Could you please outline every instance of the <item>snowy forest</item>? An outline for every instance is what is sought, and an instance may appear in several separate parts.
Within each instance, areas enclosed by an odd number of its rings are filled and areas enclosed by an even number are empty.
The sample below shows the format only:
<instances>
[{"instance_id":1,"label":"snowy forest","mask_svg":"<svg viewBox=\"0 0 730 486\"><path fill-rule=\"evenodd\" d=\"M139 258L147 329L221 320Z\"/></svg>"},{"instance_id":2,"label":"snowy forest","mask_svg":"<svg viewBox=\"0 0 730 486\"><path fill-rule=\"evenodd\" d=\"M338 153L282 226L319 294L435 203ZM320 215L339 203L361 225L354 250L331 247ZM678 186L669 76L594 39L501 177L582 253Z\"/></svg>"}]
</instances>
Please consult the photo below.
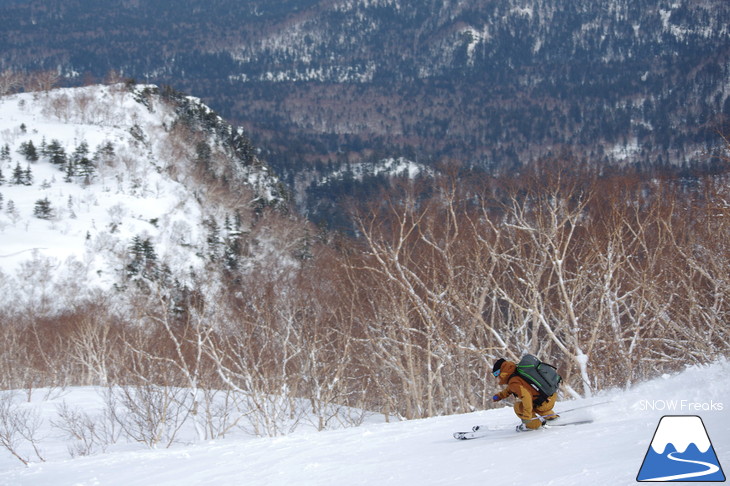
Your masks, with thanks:
<instances>
[{"instance_id":1,"label":"snowy forest","mask_svg":"<svg viewBox=\"0 0 730 486\"><path fill-rule=\"evenodd\" d=\"M651 478L725 477L730 457L730 380L730 2L722 0L191 0L145 2L137 0L0 0L0 353L0 486L286 485L388 485L515 484L608 485L633 483L646 460L669 467ZM556 403L537 430L522 433L517 395L501 400L492 366L499 357L517 362L527 352L556 367L562 379ZM688 438L674 429L655 442L662 414L691 414L705 430Z\"/></svg>"},{"instance_id":2,"label":"snowy forest","mask_svg":"<svg viewBox=\"0 0 730 486\"><path fill-rule=\"evenodd\" d=\"M680 168L710 163L701 153L717 142L715 130L730 118L728 86L730 5L726 0L553 0L457 0L309 0L285 1L183 0L164 2L69 0L60 2L32 1L4 2L0 24L0 48L5 54L0 69L53 71L65 87L103 81L111 70L144 83L171 86L199 97L228 120L247 128L270 164L290 187L301 187L299 206L311 215L321 211L321 195L305 190L313 172L320 178L351 163L387 157L405 157L430 165L449 158L490 171L511 171L529 161L560 153L566 145L586 162L601 165Z\"/></svg>"},{"instance_id":3,"label":"snowy forest","mask_svg":"<svg viewBox=\"0 0 730 486\"><path fill-rule=\"evenodd\" d=\"M245 207L245 219L258 229L239 233L236 245L225 244L233 223L207 226L206 268L185 283L159 276L166 263L138 238L129 244L127 275L115 288L78 298L78 286L54 287L48 298L63 305L50 307L7 304L0 318L0 389L23 391L29 400L34 393L74 386L95 386L104 391L105 408L97 417L71 408L59 409L56 426L75 441L73 454L83 455L102 450L122 438L156 447L170 446L183 426L194 426L198 440L221 438L236 429L263 436L285 435L306 420L320 430L360 424L366 411L393 420L423 418L491 408L490 366L497 357L516 358L528 351L556 365L565 379L564 397L587 397L611 387L625 387L692 364L709 363L728 355L730 307L730 190L728 141L718 134L726 149L712 163L723 170L695 175L657 172L651 177L628 170L603 170L567 154L533 163L508 176L468 175L452 163L427 176L394 178L388 190L367 206L352 204L351 215L357 229L351 236L318 229L282 205ZM0 438L7 450L16 451L13 440L35 444L33 417L22 413L5 394L0 405ZM202 171L196 180L202 186L212 184L216 202L233 211L242 208L238 189ZM277 241L278 256L259 266L231 265L232 260L250 253L255 238ZM47 269L25 267L26 275L42 275ZM178 142L192 138L184 131Z\"/></svg>"}]
</instances>

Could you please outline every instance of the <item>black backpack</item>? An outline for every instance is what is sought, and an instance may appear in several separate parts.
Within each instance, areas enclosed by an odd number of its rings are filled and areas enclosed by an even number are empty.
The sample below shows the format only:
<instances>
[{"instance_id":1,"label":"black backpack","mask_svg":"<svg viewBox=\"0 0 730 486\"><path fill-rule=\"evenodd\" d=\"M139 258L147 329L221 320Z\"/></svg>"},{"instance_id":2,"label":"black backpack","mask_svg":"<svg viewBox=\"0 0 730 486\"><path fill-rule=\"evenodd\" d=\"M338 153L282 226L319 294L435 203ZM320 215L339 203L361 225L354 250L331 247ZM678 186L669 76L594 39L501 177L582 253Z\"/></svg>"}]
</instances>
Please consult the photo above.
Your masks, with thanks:
<instances>
[{"instance_id":1,"label":"black backpack","mask_svg":"<svg viewBox=\"0 0 730 486\"><path fill-rule=\"evenodd\" d=\"M544 401L550 396L557 392L560 383L562 379L554 366L541 362L538 358L530 354L526 354L517 365L515 374L523 379L539 392L540 398L536 400L539 404Z\"/></svg>"}]
</instances>

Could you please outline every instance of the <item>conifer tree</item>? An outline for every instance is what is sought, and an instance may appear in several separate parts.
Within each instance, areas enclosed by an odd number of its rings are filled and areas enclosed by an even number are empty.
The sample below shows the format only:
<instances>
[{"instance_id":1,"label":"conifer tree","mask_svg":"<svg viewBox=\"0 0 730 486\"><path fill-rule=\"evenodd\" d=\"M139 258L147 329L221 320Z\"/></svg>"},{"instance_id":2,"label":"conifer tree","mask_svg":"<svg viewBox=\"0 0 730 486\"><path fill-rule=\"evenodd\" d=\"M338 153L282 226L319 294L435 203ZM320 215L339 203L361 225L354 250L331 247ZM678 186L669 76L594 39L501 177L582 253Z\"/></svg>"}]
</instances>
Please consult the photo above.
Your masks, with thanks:
<instances>
[{"instance_id":1,"label":"conifer tree","mask_svg":"<svg viewBox=\"0 0 730 486\"><path fill-rule=\"evenodd\" d=\"M153 266L156 264L157 258L156 253L154 247L149 238L146 238L142 243L141 249L146 263Z\"/></svg>"},{"instance_id":2,"label":"conifer tree","mask_svg":"<svg viewBox=\"0 0 730 486\"><path fill-rule=\"evenodd\" d=\"M72 160L68 160L65 166L65 174L64 181L69 183L73 182L73 178L76 174L75 162L71 159Z\"/></svg>"},{"instance_id":3,"label":"conifer tree","mask_svg":"<svg viewBox=\"0 0 730 486\"><path fill-rule=\"evenodd\" d=\"M34 208L34 216L40 219L48 220L53 218L54 212L50 202L47 197L36 201Z\"/></svg>"},{"instance_id":4,"label":"conifer tree","mask_svg":"<svg viewBox=\"0 0 730 486\"><path fill-rule=\"evenodd\" d=\"M29 162L36 162L39 158L37 150L32 141L21 143L19 151Z\"/></svg>"},{"instance_id":5,"label":"conifer tree","mask_svg":"<svg viewBox=\"0 0 730 486\"><path fill-rule=\"evenodd\" d=\"M196 146L196 157L195 162L207 172L211 169L211 161L212 151L210 147L206 141L200 141Z\"/></svg>"},{"instance_id":6,"label":"conifer tree","mask_svg":"<svg viewBox=\"0 0 730 486\"><path fill-rule=\"evenodd\" d=\"M47 145L45 153L51 163L55 164L62 168L67 161L67 156L64 148L58 140L54 139Z\"/></svg>"},{"instance_id":7,"label":"conifer tree","mask_svg":"<svg viewBox=\"0 0 730 486\"><path fill-rule=\"evenodd\" d=\"M87 142L82 141L75 149L72 155L74 162L79 163L83 158L88 158L89 152L89 148Z\"/></svg>"},{"instance_id":8,"label":"conifer tree","mask_svg":"<svg viewBox=\"0 0 730 486\"><path fill-rule=\"evenodd\" d=\"M86 184L90 184L96 172L96 169L91 160L85 157L78 162L76 172L83 180Z\"/></svg>"},{"instance_id":9,"label":"conifer tree","mask_svg":"<svg viewBox=\"0 0 730 486\"><path fill-rule=\"evenodd\" d=\"M17 185L25 185L25 179L24 172L22 168L19 163L16 163L12 176L11 180L12 184Z\"/></svg>"},{"instance_id":10,"label":"conifer tree","mask_svg":"<svg viewBox=\"0 0 730 486\"><path fill-rule=\"evenodd\" d=\"M224 251L225 263L229 270L235 270L239 265L240 258L243 253L243 245L241 240L242 232L242 219L239 211L236 211L232 220L227 214L225 221L226 238Z\"/></svg>"},{"instance_id":11,"label":"conifer tree","mask_svg":"<svg viewBox=\"0 0 730 486\"><path fill-rule=\"evenodd\" d=\"M17 186L29 186L33 184L33 172L31 171L29 166L24 169L20 167L20 163L16 163L13 171L13 175L10 181Z\"/></svg>"},{"instance_id":12,"label":"conifer tree","mask_svg":"<svg viewBox=\"0 0 730 486\"><path fill-rule=\"evenodd\" d=\"M73 173L67 171L67 179L70 179L74 174L82 177L87 184L91 182L91 179L95 173L95 168L92 161L89 158L89 148L87 142L82 142L75 150L72 157L74 166Z\"/></svg>"},{"instance_id":13,"label":"conifer tree","mask_svg":"<svg viewBox=\"0 0 730 486\"><path fill-rule=\"evenodd\" d=\"M29 186L32 185L33 181L33 177L32 172L30 166L27 166L25 170L23 172L23 185Z\"/></svg>"},{"instance_id":14,"label":"conifer tree","mask_svg":"<svg viewBox=\"0 0 730 486\"><path fill-rule=\"evenodd\" d=\"M13 222L17 222L19 218L19 214L16 208L14 201L12 199L7 202L6 212L10 217Z\"/></svg>"},{"instance_id":15,"label":"conifer tree","mask_svg":"<svg viewBox=\"0 0 730 486\"><path fill-rule=\"evenodd\" d=\"M138 275L150 279L156 279L157 275L157 256L154 247L149 238L143 239L137 234L133 239L130 248L131 260L127 267L127 276L132 277Z\"/></svg>"},{"instance_id":16,"label":"conifer tree","mask_svg":"<svg viewBox=\"0 0 730 486\"><path fill-rule=\"evenodd\" d=\"M130 277L134 276L138 274L142 265L143 252L142 249L142 241L140 235L135 235L132 240L130 247L131 260L127 267L127 276Z\"/></svg>"},{"instance_id":17,"label":"conifer tree","mask_svg":"<svg viewBox=\"0 0 730 486\"><path fill-rule=\"evenodd\" d=\"M208 234L206 240L208 244L209 252L209 257L210 261L215 262L219 259L219 250L221 243L220 228L215 218L211 217L211 218L205 221L205 223L208 229Z\"/></svg>"},{"instance_id":18,"label":"conifer tree","mask_svg":"<svg viewBox=\"0 0 730 486\"><path fill-rule=\"evenodd\" d=\"M107 141L99 146L96 150L93 157L93 161L97 166L112 165L114 160L115 154L114 146L111 141Z\"/></svg>"}]
</instances>

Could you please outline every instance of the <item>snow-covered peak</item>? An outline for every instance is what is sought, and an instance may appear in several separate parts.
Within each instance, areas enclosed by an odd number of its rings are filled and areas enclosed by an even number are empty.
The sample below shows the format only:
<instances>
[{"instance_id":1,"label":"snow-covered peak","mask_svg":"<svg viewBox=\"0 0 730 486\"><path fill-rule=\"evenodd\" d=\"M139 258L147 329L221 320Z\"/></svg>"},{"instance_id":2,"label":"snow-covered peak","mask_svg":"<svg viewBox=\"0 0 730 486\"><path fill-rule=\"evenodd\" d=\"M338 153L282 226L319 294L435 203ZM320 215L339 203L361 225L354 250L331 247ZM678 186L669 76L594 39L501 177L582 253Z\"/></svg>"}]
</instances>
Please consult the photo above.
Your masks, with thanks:
<instances>
[{"instance_id":1,"label":"snow-covered peak","mask_svg":"<svg viewBox=\"0 0 730 486\"><path fill-rule=\"evenodd\" d=\"M711 447L711 443L708 437L700 417L696 416L664 416L651 443L651 447L659 454L663 454L667 445L672 444L679 453L685 452L690 444L695 444L702 454Z\"/></svg>"}]
</instances>

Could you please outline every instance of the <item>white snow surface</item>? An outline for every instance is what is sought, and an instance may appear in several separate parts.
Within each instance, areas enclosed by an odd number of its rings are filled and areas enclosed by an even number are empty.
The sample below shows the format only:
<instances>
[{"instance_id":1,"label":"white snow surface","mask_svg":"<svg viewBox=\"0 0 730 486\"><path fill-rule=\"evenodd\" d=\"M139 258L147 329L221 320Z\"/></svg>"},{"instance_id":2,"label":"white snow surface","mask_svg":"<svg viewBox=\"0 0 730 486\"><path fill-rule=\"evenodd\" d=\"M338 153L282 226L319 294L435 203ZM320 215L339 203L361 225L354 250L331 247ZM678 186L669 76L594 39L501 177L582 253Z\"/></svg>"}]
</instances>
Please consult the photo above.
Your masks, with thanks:
<instances>
[{"instance_id":1,"label":"white snow surface","mask_svg":"<svg viewBox=\"0 0 730 486\"><path fill-rule=\"evenodd\" d=\"M174 158L164 155L166 135L164 125L173 121L171 110L159 104L152 112L134 100L132 94L118 88L93 86L40 93L26 93L0 97L0 146L9 145L11 160L0 163L6 182L0 188L4 200L0 216L0 269L10 276L28 261L46 261L55 277L72 273L71 268L80 267L83 280L89 279L92 286L108 287L116 281L118 268L108 266L109 256L124 254L134 235L152 239L161 254L181 263L184 269L195 262L188 252L180 252L179 238L192 243L201 237L194 232L202 212L181 181L176 181L165 174ZM108 142L114 146L115 156L112 165L101 164L91 184L64 181L64 173L43 157L37 162L28 162L17 152L22 143L32 141L39 152L42 140L48 143L57 139L69 157L81 142L88 144L90 158L99 146ZM16 165L31 169L34 178L32 186L13 185L9 181ZM54 217L48 220L34 218L33 212L36 200L48 198L54 211ZM141 142L133 138L129 130L136 125L147 139ZM12 200L16 214L9 214L8 207Z\"/></svg>"},{"instance_id":2,"label":"white snow surface","mask_svg":"<svg viewBox=\"0 0 730 486\"><path fill-rule=\"evenodd\" d=\"M14 94L0 97L0 148L9 148L9 157L0 158L0 170L5 181L0 183L0 305L9 303L38 309L46 305L53 311L49 296L58 288L78 287L77 297L81 299L89 293L107 290L120 280L128 260L132 239L136 237L152 242L159 262L165 262L182 283L205 264L199 253L205 242L203 221L211 216L221 222L226 215L219 205L211 201L208 190L197 182L193 176L194 142L176 137L172 128L177 116L172 107L160 101L159 96L150 96L145 104L139 97L147 86L138 86L132 90L117 85L59 89L46 92ZM88 147L88 158L94 158L96 172L91 180L84 181L79 176L67 181L66 174L41 153L41 145L58 142L69 158L84 142ZM242 176L249 186L265 193L273 178L264 169L251 169ZM16 166L32 171L32 185L14 185L12 178ZM53 210L52 218L38 219L34 213L37 202L46 198ZM28 161L19 149L31 141L40 155L39 161ZM114 148L111 156L94 157L106 145ZM217 140L210 135L208 141L216 151ZM221 160L220 150L213 155Z\"/></svg>"},{"instance_id":3,"label":"white snow surface","mask_svg":"<svg viewBox=\"0 0 730 486\"><path fill-rule=\"evenodd\" d=\"M594 418L594 423L521 433L510 430L517 421L510 407L431 419L385 423L376 416L360 427L321 432L300 428L289 436L273 438L240 437L154 450L131 444L124 449L70 460L61 443L53 443L54 432L48 429L47 462L30 464L27 468L0 448L0 486L81 486L304 485L396 485L400 486L451 485L629 485L633 484L662 415L701 415L720 463L727 472L730 467L730 379L730 363L723 361L709 366L692 367L677 375L664 377L624 390L604 391L591 398L558 402L557 411L594 404L594 406L563 414L564 419ZM70 389L62 398L30 403L47 415L61 399L74 406L94 403L92 389ZM453 431L470 429L476 423L500 428L492 436L468 441L458 441L452 438Z\"/></svg>"}]
</instances>

